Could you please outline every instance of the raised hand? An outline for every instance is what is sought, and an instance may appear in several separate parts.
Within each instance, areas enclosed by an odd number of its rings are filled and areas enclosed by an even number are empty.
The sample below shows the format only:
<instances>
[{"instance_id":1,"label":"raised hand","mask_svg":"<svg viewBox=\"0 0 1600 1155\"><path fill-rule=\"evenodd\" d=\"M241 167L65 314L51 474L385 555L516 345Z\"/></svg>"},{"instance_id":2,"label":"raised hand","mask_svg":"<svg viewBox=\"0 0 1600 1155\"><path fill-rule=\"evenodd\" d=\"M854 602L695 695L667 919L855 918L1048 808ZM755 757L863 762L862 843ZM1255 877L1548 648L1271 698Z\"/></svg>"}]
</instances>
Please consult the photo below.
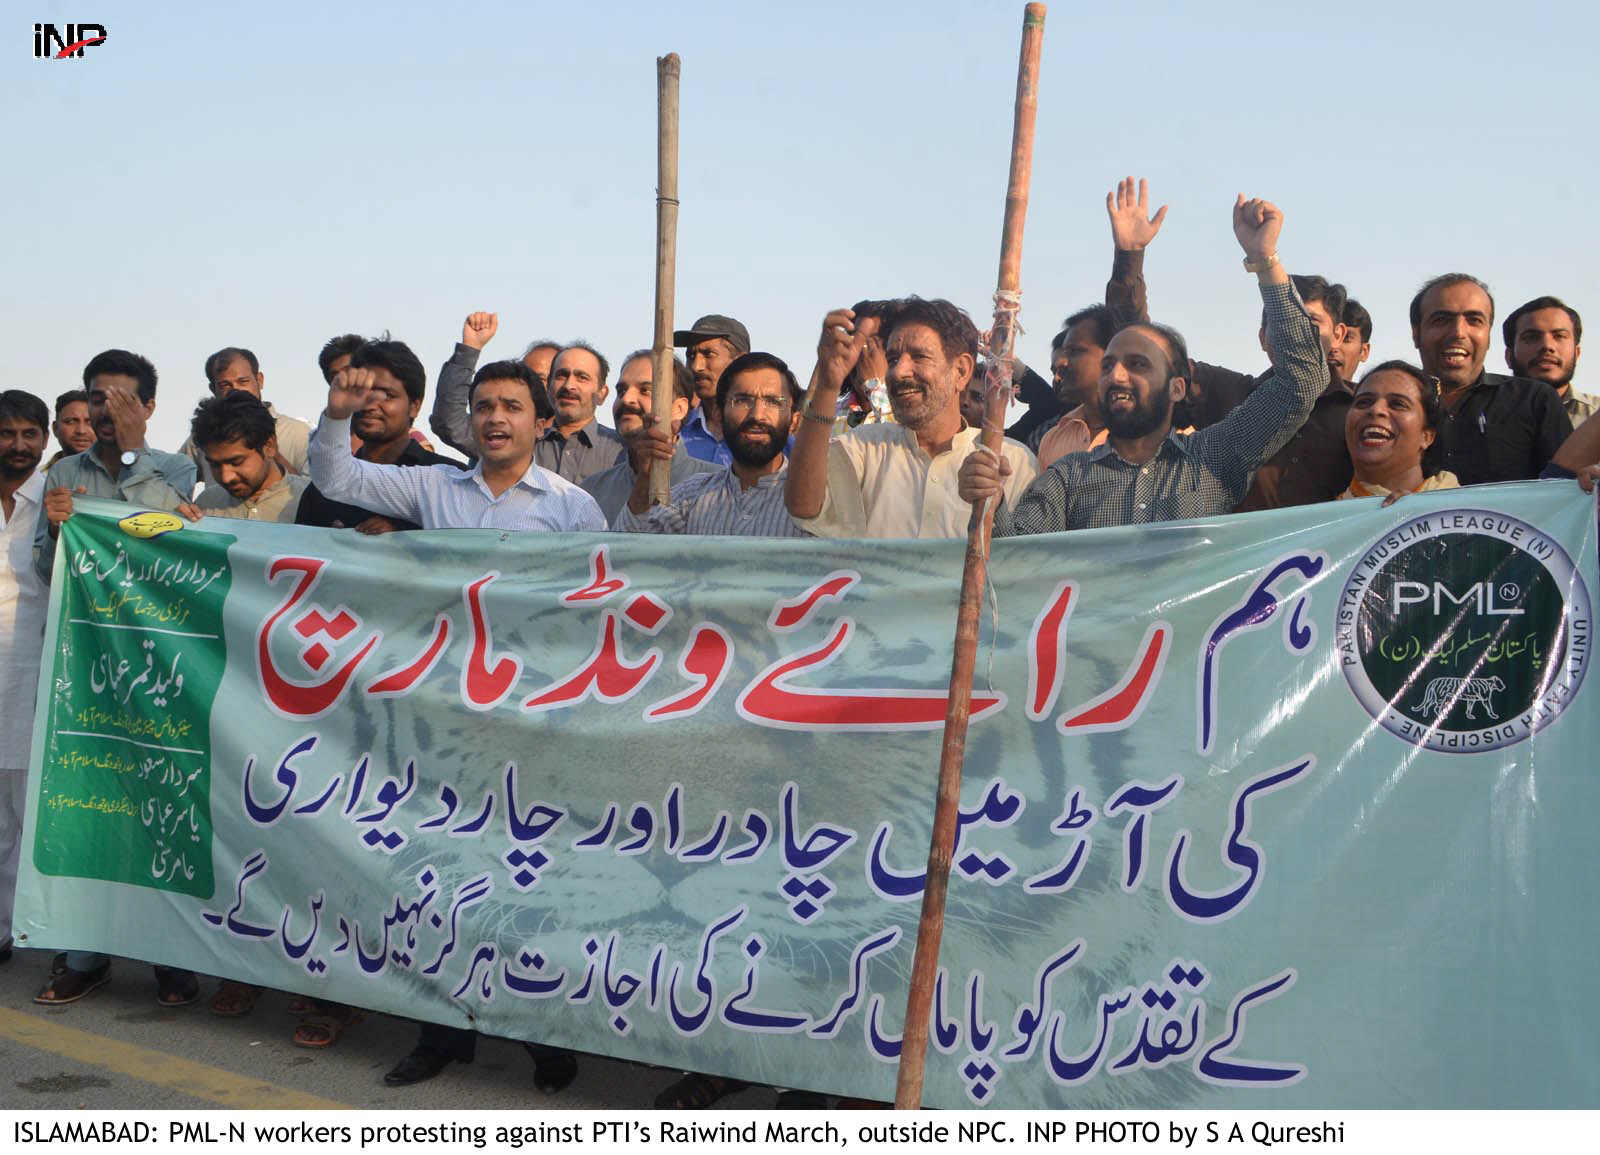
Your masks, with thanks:
<instances>
[{"instance_id":1,"label":"raised hand","mask_svg":"<svg viewBox=\"0 0 1600 1155\"><path fill-rule=\"evenodd\" d=\"M369 368L346 368L335 375L330 384L325 414L332 419L339 420L351 417L363 407L369 392L375 383L375 371Z\"/></svg>"},{"instance_id":2,"label":"raised hand","mask_svg":"<svg viewBox=\"0 0 1600 1155\"><path fill-rule=\"evenodd\" d=\"M140 399L135 388L124 383L119 383L105 389L106 405L114 424L119 449L126 451L141 449L145 442L148 414L145 404Z\"/></svg>"},{"instance_id":3,"label":"raised hand","mask_svg":"<svg viewBox=\"0 0 1600 1155\"><path fill-rule=\"evenodd\" d=\"M1283 220L1283 214L1276 206L1260 198L1246 200L1243 194L1239 194L1233 212L1233 229L1246 257L1254 261L1262 261L1275 254Z\"/></svg>"},{"instance_id":4,"label":"raised hand","mask_svg":"<svg viewBox=\"0 0 1600 1155\"><path fill-rule=\"evenodd\" d=\"M857 326L853 309L835 309L825 317L818 346L817 383L836 394L861 356L862 350L867 341L878 334L879 319L875 317L864 318Z\"/></svg>"},{"instance_id":5,"label":"raised hand","mask_svg":"<svg viewBox=\"0 0 1600 1155\"><path fill-rule=\"evenodd\" d=\"M1003 498L1003 479L1011 475L1010 464L1003 455L995 455L983 450L976 450L969 455L960 468L958 475L958 492L961 498L971 503L976 503L992 498Z\"/></svg>"},{"instance_id":6,"label":"raised hand","mask_svg":"<svg viewBox=\"0 0 1600 1155\"><path fill-rule=\"evenodd\" d=\"M464 320L461 343L480 351L496 334L498 327L498 318L496 313L484 312L473 312Z\"/></svg>"},{"instance_id":7,"label":"raised hand","mask_svg":"<svg viewBox=\"0 0 1600 1155\"><path fill-rule=\"evenodd\" d=\"M1167 212L1167 207L1163 204L1153 217L1148 216L1147 180L1140 178L1136 183L1132 176L1123 179L1114 191L1107 194L1106 203L1116 249L1127 251L1141 251L1158 235Z\"/></svg>"}]
</instances>

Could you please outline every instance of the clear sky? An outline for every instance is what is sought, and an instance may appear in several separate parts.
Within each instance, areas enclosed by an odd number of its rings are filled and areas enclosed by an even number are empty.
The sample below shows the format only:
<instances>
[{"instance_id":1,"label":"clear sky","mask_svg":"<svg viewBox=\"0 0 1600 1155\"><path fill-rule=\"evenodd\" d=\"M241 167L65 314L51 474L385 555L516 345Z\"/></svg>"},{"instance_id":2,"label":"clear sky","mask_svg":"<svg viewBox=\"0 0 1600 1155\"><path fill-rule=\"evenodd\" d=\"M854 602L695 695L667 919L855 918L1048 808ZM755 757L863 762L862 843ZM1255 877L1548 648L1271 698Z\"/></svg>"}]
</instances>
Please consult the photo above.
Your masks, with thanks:
<instances>
[{"instance_id":1,"label":"clear sky","mask_svg":"<svg viewBox=\"0 0 1600 1155\"><path fill-rule=\"evenodd\" d=\"M683 58L677 320L728 312L806 378L822 314L860 298L916 293L953 298L986 326L995 278L1022 3L982 3L242 4L35 0L8 8L9 51L0 74L6 157L0 384L54 398L101 348L123 345L152 357L162 377L151 443L170 450L183 439L208 352L232 343L256 350L279 410L314 420L324 392L314 356L329 335L390 329L433 370L447 357L469 310L498 310L502 331L486 354L515 357L531 337L588 338L615 360L652 337L656 56L674 50ZM1600 317L1592 52L1600 17L1585 3L1119 3L1053 5L1046 25L1035 163L1023 265L1023 356L1042 367L1059 318L1101 295L1111 252L1103 196L1123 174L1142 174L1171 213L1147 261L1153 315L1182 329L1195 357L1245 369L1259 367L1259 301L1230 232L1230 206L1237 191L1274 199L1287 215L1280 251L1289 268L1342 280L1375 316L1374 358L1411 354L1405 307L1420 280L1458 268L1488 280L1502 311L1548 291ZM30 59L33 21L104 23L109 40L70 61Z\"/></svg>"}]
</instances>

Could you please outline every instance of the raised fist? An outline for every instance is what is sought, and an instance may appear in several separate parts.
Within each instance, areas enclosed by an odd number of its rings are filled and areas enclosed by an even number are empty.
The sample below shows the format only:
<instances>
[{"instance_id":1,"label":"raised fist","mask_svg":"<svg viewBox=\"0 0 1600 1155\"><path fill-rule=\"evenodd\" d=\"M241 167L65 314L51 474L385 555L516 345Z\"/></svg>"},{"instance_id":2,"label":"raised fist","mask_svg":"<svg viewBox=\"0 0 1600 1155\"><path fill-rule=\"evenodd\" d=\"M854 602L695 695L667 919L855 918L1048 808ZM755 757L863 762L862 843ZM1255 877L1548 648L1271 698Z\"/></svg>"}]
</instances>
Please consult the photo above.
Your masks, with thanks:
<instances>
[{"instance_id":1,"label":"raised fist","mask_svg":"<svg viewBox=\"0 0 1600 1155\"><path fill-rule=\"evenodd\" d=\"M1276 253L1278 240L1283 222L1283 214L1274 204L1258 198L1248 200L1239 193L1233 212L1233 226L1236 237L1248 259L1261 261Z\"/></svg>"},{"instance_id":2,"label":"raised fist","mask_svg":"<svg viewBox=\"0 0 1600 1155\"><path fill-rule=\"evenodd\" d=\"M351 417L363 407L368 393L375 383L375 372L371 368L347 368L336 374L330 384L326 409L327 416L336 420Z\"/></svg>"},{"instance_id":3,"label":"raised fist","mask_svg":"<svg viewBox=\"0 0 1600 1155\"><path fill-rule=\"evenodd\" d=\"M472 312L464 321L462 333L462 343L476 350L481 350L496 334L498 327L498 318L496 313L484 312Z\"/></svg>"}]
</instances>

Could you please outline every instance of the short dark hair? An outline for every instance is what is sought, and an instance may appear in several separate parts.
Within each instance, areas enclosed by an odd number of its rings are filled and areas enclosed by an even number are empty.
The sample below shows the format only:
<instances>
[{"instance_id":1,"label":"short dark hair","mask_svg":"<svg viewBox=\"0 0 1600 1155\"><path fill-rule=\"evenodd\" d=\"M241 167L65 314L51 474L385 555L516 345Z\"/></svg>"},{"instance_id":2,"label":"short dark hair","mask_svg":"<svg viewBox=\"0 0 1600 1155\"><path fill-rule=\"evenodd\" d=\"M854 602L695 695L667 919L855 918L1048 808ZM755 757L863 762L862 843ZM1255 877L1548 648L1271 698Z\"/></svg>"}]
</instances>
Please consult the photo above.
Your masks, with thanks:
<instances>
[{"instance_id":1,"label":"short dark hair","mask_svg":"<svg viewBox=\"0 0 1600 1155\"><path fill-rule=\"evenodd\" d=\"M580 339L572 341L560 347L557 358L566 352L575 349L588 352L597 360L599 371L598 383L602 386L606 384L610 369L609 362L599 351L586 341Z\"/></svg>"},{"instance_id":2,"label":"short dark hair","mask_svg":"<svg viewBox=\"0 0 1600 1155\"><path fill-rule=\"evenodd\" d=\"M1485 282L1469 274L1454 272L1434 277L1423 284L1411 301L1409 313L1411 327L1415 330L1420 328L1422 317L1422 302L1427 294L1437 288L1445 288L1460 284L1472 284L1481 289L1490 301L1490 319L1492 323L1495 307L1492 293Z\"/></svg>"},{"instance_id":3,"label":"short dark hair","mask_svg":"<svg viewBox=\"0 0 1600 1155\"><path fill-rule=\"evenodd\" d=\"M44 401L31 393L17 389L0 391L0 421L16 420L37 426L43 432L48 433L50 422L50 412Z\"/></svg>"},{"instance_id":4,"label":"short dark hair","mask_svg":"<svg viewBox=\"0 0 1600 1155\"><path fill-rule=\"evenodd\" d=\"M330 368L333 361L342 356L351 355L366 342L365 338L352 332L329 339L322 348L318 356L318 364L325 381L330 383L334 374Z\"/></svg>"},{"instance_id":5,"label":"short dark hair","mask_svg":"<svg viewBox=\"0 0 1600 1155\"><path fill-rule=\"evenodd\" d=\"M1373 328L1371 314L1357 299L1349 298L1346 302L1342 318L1344 324L1348 327L1360 329L1362 344L1370 344Z\"/></svg>"},{"instance_id":6,"label":"short dark hair","mask_svg":"<svg viewBox=\"0 0 1600 1155\"><path fill-rule=\"evenodd\" d=\"M1170 326L1152 321L1131 321L1119 326L1118 332L1130 329L1143 329L1155 334L1165 347L1169 360L1169 376L1182 376L1186 382L1190 380L1190 364L1186 341L1179 331Z\"/></svg>"},{"instance_id":7,"label":"short dark hair","mask_svg":"<svg viewBox=\"0 0 1600 1155\"><path fill-rule=\"evenodd\" d=\"M261 450L276 434L275 420L265 404L253 394L238 390L203 400L195 408L191 421L191 442L203 451L204 447L239 440L252 450Z\"/></svg>"},{"instance_id":8,"label":"short dark hair","mask_svg":"<svg viewBox=\"0 0 1600 1155\"><path fill-rule=\"evenodd\" d=\"M1051 342L1052 353L1060 350L1065 345L1069 331L1081 323L1092 322L1095 328L1096 342L1102 348L1109 344L1117 329L1117 318L1115 312L1106 304L1093 304L1077 311L1066 318Z\"/></svg>"},{"instance_id":9,"label":"short dark hair","mask_svg":"<svg viewBox=\"0 0 1600 1155\"><path fill-rule=\"evenodd\" d=\"M1503 324L1503 340L1508 351L1515 342L1518 321L1525 315L1532 312L1548 309L1560 309L1566 312L1571 320L1575 344L1581 344L1582 328L1581 318L1576 310L1558 298L1549 295L1536 298L1520 306L1507 316Z\"/></svg>"},{"instance_id":10,"label":"short dark hair","mask_svg":"<svg viewBox=\"0 0 1600 1155\"><path fill-rule=\"evenodd\" d=\"M1329 282L1326 278L1319 275L1292 274L1290 279L1303 304L1322 303L1325 310L1335 324L1342 323L1348 294L1343 284ZM1266 327L1266 309L1262 311L1262 328Z\"/></svg>"},{"instance_id":11,"label":"short dark hair","mask_svg":"<svg viewBox=\"0 0 1600 1155\"><path fill-rule=\"evenodd\" d=\"M425 395L426 373L419 359L405 343L391 339L388 333L364 342L351 353L351 368L384 368L390 371L402 384L410 401L422 402Z\"/></svg>"},{"instance_id":12,"label":"short dark hair","mask_svg":"<svg viewBox=\"0 0 1600 1155\"><path fill-rule=\"evenodd\" d=\"M564 347L560 342L550 339L536 339L528 344L521 355L525 358L535 351L544 348L552 349L558 352Z\"/></svg>"},{"instance_id":13,"label":"short dark hair","mask_svg":"<svg viewBox=\"0 0 1600 1155\"><path fill-rule=\"evenodd\" d=\"M157 385L157 374L154 365L144 357L126 350L109 349L93 357L83 371L83 381L86 389L90 389L92 380L98 375L117 375L133 377L137 383L137 393L141 401L148 403L154 401Z\"/></svg>"},{"instance_id":14,"label":"short dark hair","mask_svg":"<svg viewBox=\"0 0 1600 1155\"><path fill-rule=\"evenodd\" d=\"M674 391L676 396L692 403L696 394L693 375L681 358L674 355L672 361L673 367ZM619 366L619 375L628 364L640 358L653 358L653 350L647 348L636 350L623 359Z\"/></svg>"},{"instance_id":15,"label":"short dark hair","mask_svg":"<svg viewBox=\"0 0 1600 1155\"><path fill-rule=\"evenodd\" d=\"M224 347L206 358L204 368L205 376L208 383L214 382L217 374L223 371L237 358L242 358L249 364L252 374L259 373L259 363L255 354L249 349L238 347Z\"/></svg>"},{"instance_id":16,"label":"short dark hair","mask_svg":"<svg viewBox=\"0 0 1600 1155\"><path fill-rule=\"evenodd\" d=\"M804 392L790 368L782 359L770 353L754 351L738 356L724 369L718 379L716 387L716 402L719 408L724 407L727 395L735 378L745 372L760 369L771 369L777 371L782 378L793 409L798 411L804 399Z\"/></svg>"},{"instance_id":17,"label":"short dark hair","mask_svg":"<svg viewBox=\"0 0 1600 1155\"><path fill-rule=\"evenodd\" d=\"M539 383L534 373L521 359L491 362L479 368L472 378L468 392L469 405L478 386L486 381L497 380L516 380L525 384L532 396L536 418L548 419L554 416L555 411L546 391Z\"/></svg>"},{"instance_id":18,"label":"short dark hair","mask_svg":"<svg viewBox=\"0 0 1600 1155\"><path fill-rule=\"evenodd\" d=\"M1416 365L1401 359L1392 359L1369 368L1356 386L1356 392L1374 375L1383 372L1399 372L1409 376L1417 382L1425 427L1440 433L1445 416L1438 380ZM1424 476L1430 476L1437 472L1442 448L1442 440L1437 435L1432 445L1425 449L1421 457L1421 465Z\"/></svg>"},{"instance_id":19,"label":"short dark hair","mask_svg":"<svg viewBox=\"0 0 1600 1155\"><path fill-rule=\"evenodd\" d=\"M66 391L58 395L54 404L54 414L58 419L67 405L81 402L86 404L88 400L88 391L80 389Z\"/></svg>"},{"instance_id":20,"label":"short dark hair","mask_svg":"<svg viewBox=\"0 0 1600 1155\"><path fill-rule=\"evenodd\" d=\"M926 299L913 295L890 303L889 318L884 334L886 339L896 330L907 324L921 324L933 329L938 336L946 359L951 361L964 353L978 359L980 338L978 329L966 311L945 299Z\"/></svg>"}]
</instances>

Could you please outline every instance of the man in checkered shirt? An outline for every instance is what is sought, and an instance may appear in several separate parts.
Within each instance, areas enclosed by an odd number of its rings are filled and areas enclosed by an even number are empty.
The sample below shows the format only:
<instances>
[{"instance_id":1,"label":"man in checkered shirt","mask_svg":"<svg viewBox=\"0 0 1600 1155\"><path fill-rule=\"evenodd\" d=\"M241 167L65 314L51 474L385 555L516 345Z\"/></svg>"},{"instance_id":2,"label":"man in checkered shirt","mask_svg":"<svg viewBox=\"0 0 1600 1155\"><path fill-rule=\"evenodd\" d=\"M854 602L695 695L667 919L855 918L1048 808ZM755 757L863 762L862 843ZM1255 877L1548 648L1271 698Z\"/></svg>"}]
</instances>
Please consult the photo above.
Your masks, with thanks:
<instances>
[{"instance_id":1,"label":"man in checkered shirt","mask_svg":"<svg viewBox=\"0 0 1600 1155\"><path fill-rule=\"evenodd\" d=\"M1110 436L1099 448L1062 457L1011 507L1004 500L1002 485L1010 469L980 449L968 457L959 474L960 495L970 501L996 499L995 537L1216 516L1231 511L1246 493L1253 471L1280 449L1304 422L1328 381L1328 369L1316 329L1275 252L1283 215L1273 204L1240 196L1233 210L1233 228L1245 255L1245 267L1259 278L1274 374L1221 422L1192 434L1172 433L1172 406L1185 395L1190 363L1182 336L1167 326L1138 322L1120 330L1105 351L1099 384L1100 405Z\"/></svg>"}]
</instances>

